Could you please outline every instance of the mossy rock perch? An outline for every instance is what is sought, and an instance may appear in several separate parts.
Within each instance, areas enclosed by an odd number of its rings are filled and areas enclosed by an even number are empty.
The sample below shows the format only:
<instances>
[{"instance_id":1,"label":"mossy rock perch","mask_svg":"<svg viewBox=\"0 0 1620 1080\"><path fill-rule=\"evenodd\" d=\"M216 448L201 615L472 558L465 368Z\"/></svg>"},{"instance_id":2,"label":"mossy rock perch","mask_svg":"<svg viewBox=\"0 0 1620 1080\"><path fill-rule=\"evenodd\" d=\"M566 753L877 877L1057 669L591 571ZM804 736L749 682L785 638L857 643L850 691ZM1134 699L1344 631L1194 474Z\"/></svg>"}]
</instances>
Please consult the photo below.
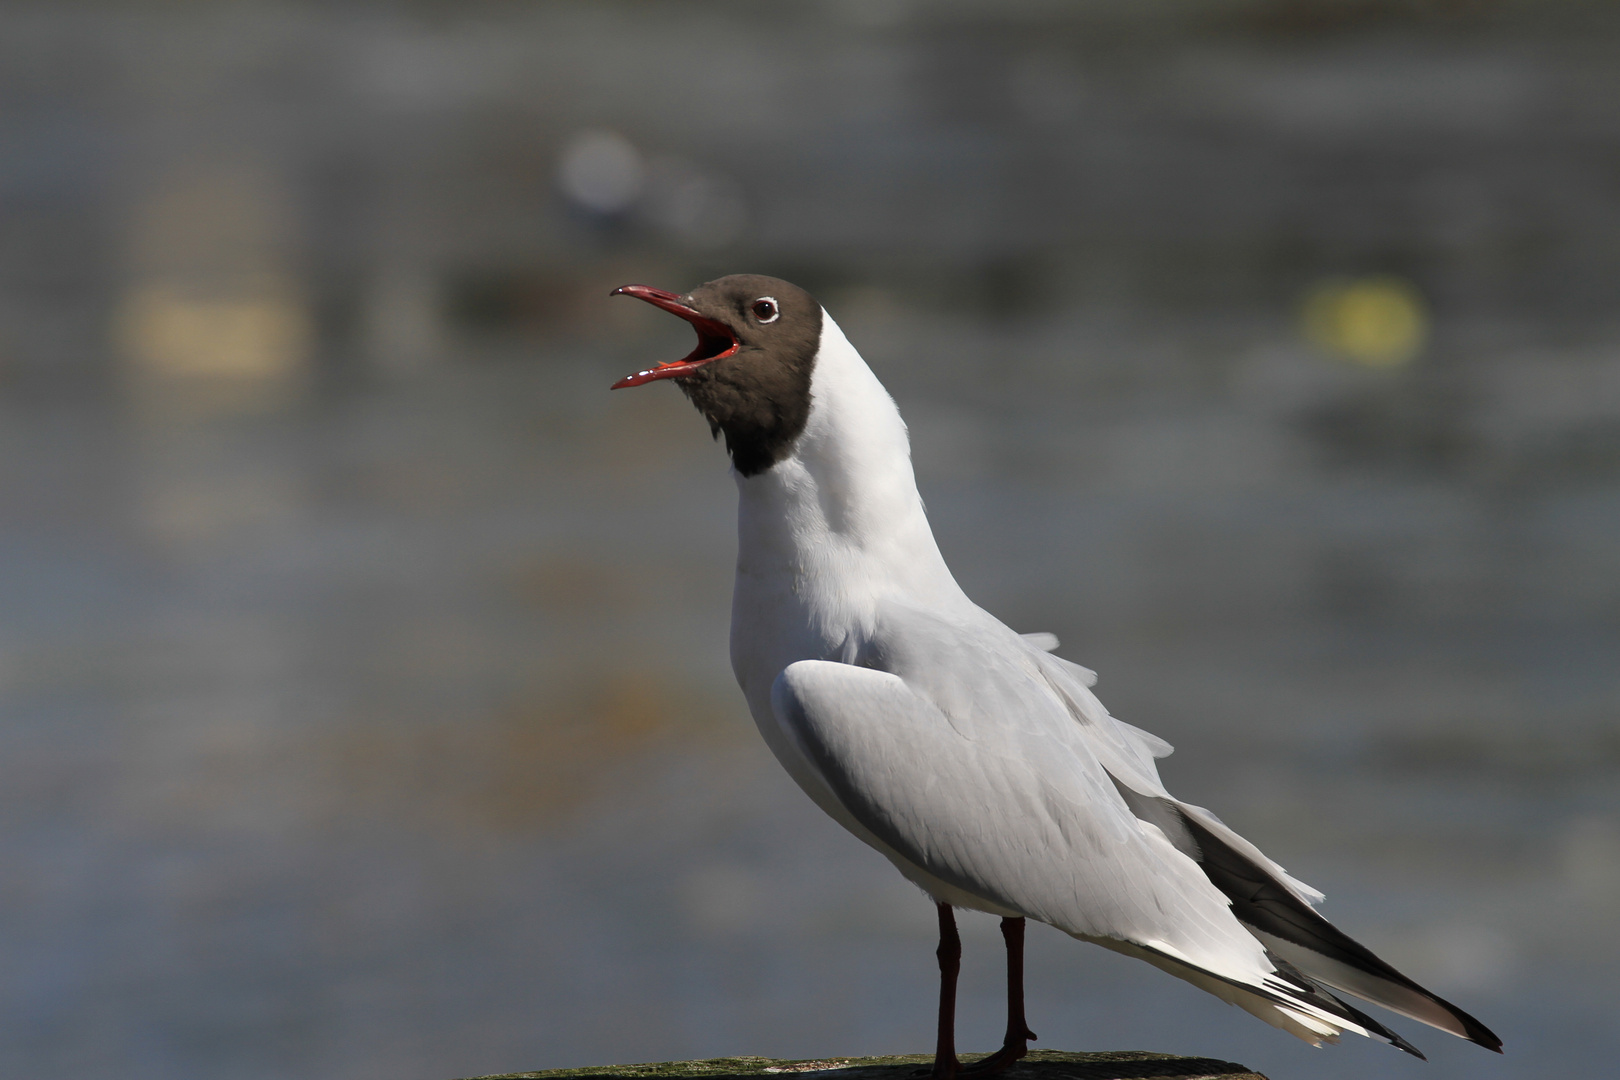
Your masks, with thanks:
<instances>
[{"instance_id":1,"label":"mossy rock perch","mask_svg":"<svg viewBox=\"0 0 1620 1080\"><path fill-rule=\"evenodd\" d=\"M890 1057L846 1058L794 1061L749 1057L536 1071L474 1078L469 1080L680 1080L726 1080L814 1073L817 1080L914 1080L927 1074L933 1055L906 1055ZM1001 1075L1007 1080L1171 1080L1267 1080L1242 1065L1210 1058L1182 1057L1135 1051L1076 1053L1057 1051L1034 1051ZM964 1062L984 1055L962 1054Z\"/></svg>"}]
</instances>

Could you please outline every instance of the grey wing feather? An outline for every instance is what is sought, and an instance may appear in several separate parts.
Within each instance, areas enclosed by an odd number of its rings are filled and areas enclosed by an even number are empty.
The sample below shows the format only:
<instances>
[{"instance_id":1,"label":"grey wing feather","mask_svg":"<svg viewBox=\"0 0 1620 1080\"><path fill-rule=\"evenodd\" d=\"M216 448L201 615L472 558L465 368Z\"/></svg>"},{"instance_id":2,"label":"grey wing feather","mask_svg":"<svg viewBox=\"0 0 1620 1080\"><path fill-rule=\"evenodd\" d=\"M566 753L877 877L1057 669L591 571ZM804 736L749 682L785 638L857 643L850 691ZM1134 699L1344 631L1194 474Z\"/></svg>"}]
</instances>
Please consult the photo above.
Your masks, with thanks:
<instances>
[{"instance_id":1,"label":"grey wing feather","mask_svg":"<svg viewBox=\"0 0 1620 1080\"><path fill-rule=\"evenodd\" d=\"M852 816L901 855L958 889L1081 936L1115 938L1151 945L1203 967L1257 982L1270 970L1261 946L1231 916L1227 899L1158 829L1137 819L1054 698L1008 702L1005 712L1018 714L1024 722L995 729L952 722L934 702L917 693L899 675L825 661L802 661L786 668L773 687L773 709ZM1044 711L1049 723L1029 723L1030 714Z\"/></svg>"},{"instance_id":2,"label":"grey wing feather","mask_svg":"<svg viewBox=\"0 0 1620 1080\"><path fill-rule=\"evenodd\" d=\"M1191 818L1272 875L1283 888L1305 903L1318 904L1325 898L1321 892L1291 876L1287 871L1205 809L1174 799L1164 787L1152 759L1167 756L1174 748L1157 736L1112 717L1086 684L1069 669L1078 667L1058 657L1042 655L1039 659L1042 673L1078 723L1097 735L1091 742L1105 768L1120 784L1148 800L1162 800L1173 806L1179 814ZM1154 809L1140 800L1132 802L1132 809L1147 820L1157 821L1166 812ZM1186 843L1178 843L1178 848L1197 859L1197 852ZM1175 840L1175 830L1165 827Z\"/></svg>"},{"instance_id":3,"label":"grey wing feather","mask_svg":"<svg viewBox=\"0 0 1620 1080\"><path fill-rule=\"evenodd\" d=\"M1397 1037L1307 982L1295 982L1233 915L1228 900L1158 826L1135 816L1054 695L1033 692L1001 704L1015 722L992 726L988 717L953 718L895 673L812 659L787 666L772 686L772 711L845 810L894 857L923 869L929 877L997 911L1027 915L1085 939L1139 956L1310 1042L1333 1037L1346 1028L1399 1044ZM975 672L979 686L995 688L1009 672L992 662Z\"/></svg>"}]
</instances>

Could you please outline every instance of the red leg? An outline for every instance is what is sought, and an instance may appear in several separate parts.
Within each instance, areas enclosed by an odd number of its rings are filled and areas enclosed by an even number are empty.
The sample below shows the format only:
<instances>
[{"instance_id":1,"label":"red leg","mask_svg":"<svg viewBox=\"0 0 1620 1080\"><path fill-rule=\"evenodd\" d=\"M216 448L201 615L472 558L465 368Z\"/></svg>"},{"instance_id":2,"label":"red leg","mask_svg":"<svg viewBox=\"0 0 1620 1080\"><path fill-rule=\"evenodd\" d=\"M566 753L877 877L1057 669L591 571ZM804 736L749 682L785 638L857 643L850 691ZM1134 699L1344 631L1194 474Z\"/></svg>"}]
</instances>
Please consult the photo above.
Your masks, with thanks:
<instances>
[{"instance_id":1,"label":"red leg","mask_svg":"<svg viewBox=\"0 0 1620 1080\"><path fill-rule=\"evenodd\" d=\"M1021 1058L1027 1053L1027 1041L1037 1040L1037 1036L1027 1028L1024 1010L1024 948L1025 918L1002 918L1001 929L1007 951L1008 1003L1007 1029L1004 1040L1004 1048L1017 1047L1016 1057Z\"/></svg>"},{"instance_id":2,"label":"red leg","mask_svg":"<svg viewBox=\"0 0 1620 1080\"><path fill-rule=\"evenodd\" d=\"M1023 955L1025 920L1021 918L1002 918L1001 929L1007 952L1007 973L1008 1015L1003 1047L994 1054L965 1068L960 1074L961 1078L990 1076L1001 1072L1028 1053L1028 1041L1036 1039L1036 1035L1027 1028L1024 1011L1023 976Z\"/></svg>"},{"instance_id":3,"label":"red leg","mask_svg":"<svg viewBox=\"0 0 1620 1080\"><path fill-rule=\"evenodd\" d=\"M960 965L961 945L951 905L937 902L940 939L936 953L940 971L940 992L936 1054L932 1075L935 1080L953 1080L961 1067L954 1050L954 1020L957 979Z\"/></svg>"}]
</instances>

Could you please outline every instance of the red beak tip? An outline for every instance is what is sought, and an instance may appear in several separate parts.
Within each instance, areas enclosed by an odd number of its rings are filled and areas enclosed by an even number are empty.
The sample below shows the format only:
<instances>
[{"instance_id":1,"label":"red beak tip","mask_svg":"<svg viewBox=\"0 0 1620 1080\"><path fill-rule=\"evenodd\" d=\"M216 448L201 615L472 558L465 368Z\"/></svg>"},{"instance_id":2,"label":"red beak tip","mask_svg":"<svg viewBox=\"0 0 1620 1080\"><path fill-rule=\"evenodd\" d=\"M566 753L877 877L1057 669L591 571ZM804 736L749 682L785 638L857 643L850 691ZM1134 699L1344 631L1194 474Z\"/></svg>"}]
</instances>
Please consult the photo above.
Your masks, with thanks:
<instances>
[{"instance_id":1,"label":"red beak tip","mask_svg":"<svg viewBox=\"0 0 1620 1080\"><path fill-rule=\"evenodd\" d=\"M699 345L681 361L660 364L625 377L612 385L610 390L642 385L655 380L683 377L690 374L705 364L733 355L740 346L736 334L729 326L702 314L675 294L640 284L627 284L611 291L609 297L624 294L637 298L678 316L692 325L699 335ZM703 355L706 349L729 339L729 347L717 353Z\"/></svg>"}]
</instances>

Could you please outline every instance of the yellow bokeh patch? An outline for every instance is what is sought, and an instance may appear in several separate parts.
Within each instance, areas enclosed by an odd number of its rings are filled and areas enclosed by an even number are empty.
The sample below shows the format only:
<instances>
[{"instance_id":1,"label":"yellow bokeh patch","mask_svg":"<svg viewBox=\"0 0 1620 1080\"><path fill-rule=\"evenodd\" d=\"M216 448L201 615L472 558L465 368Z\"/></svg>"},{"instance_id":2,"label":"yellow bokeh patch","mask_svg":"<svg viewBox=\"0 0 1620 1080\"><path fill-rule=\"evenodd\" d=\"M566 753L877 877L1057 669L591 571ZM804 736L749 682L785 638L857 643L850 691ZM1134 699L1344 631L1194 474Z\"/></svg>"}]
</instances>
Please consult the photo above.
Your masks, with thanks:
<instances>
[{"instance_id":1,"label":"yellow bokeh patch","mask_svg":"<svg viewBox=\"0 0 1620 1080\"><path fill-rule=\"evenodd\" d=\"M1343 358L1372 367L1391 368L1408 363L1420 353L1429 335L1429 318L1427 306L1418 290L1408 281L1391 275L1323 282L1306 296L1301 315L1304 334L1312 343Z\"/></svg>"}]
</instances>

